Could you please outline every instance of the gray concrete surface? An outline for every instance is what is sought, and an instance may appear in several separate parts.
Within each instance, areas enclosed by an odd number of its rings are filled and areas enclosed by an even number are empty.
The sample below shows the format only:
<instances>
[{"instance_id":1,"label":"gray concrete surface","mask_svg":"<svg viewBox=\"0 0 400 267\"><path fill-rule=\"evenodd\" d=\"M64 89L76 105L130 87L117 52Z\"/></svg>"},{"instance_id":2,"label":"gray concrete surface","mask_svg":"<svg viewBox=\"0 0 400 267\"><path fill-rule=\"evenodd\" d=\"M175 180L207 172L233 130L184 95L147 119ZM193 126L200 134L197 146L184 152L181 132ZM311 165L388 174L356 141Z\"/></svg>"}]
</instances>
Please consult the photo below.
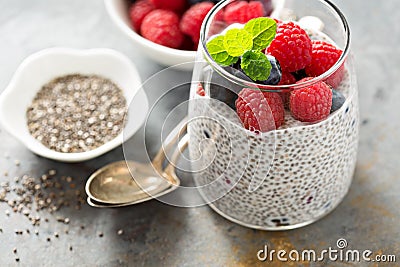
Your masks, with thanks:
<instances>
[{"instance_id":1,"label":"gray concrete surface","mask_svg":"<svg viewBox=\"0 0 400 267\"><path fill-rule=\"evenodd\" d=\"M400 64L400 29L397 25L400 14L400 2L396 0L374 1L354 1L335 0L348 17L353 33L353 51L355 56L358 79L362 121L358 161L354 181L348 195L336 210L321 220L311 225L297 230L282 232L264 232L244 228L223 219L207 207L193 208L176 208L154 201L127 208L103 210L91 208L84 204L81 210L65 207L54 213L39 212L42 219L40 227L32 227L25 215L11 213L9 217L4 212L10 208L0 201L0 266L254 266L267 264L258 262L256 253L267 244L274 249L322 249L336 246L336 239L345 238L352 249L370 249L374 255L385 254L397 255L398 266L400 259L400 182L400 138L399 102ZM0 0L0 91L4 89L21 61L30 54L44 48L58 46L82 48L107 47L121 51L140 66L140 74L145 79L162 68L141 55L114 26L109 19L100 0L45 1ZM97 168L107 163L123 158L122 149L118 148L95 160L77 164L63 164L35 156L6 132L0 129L0 182L13 181L13 177L25 174L38 176L50 169L56 169L59 175L74 176L75 189L64 183L68 190L83 190L86 178ZM378 263L283 263L275 262L275 266L378 266ZM130 157L144 161L143 135L138 134L130 140L136 149L129 152ZM170 71L170 80L190 81L190 73ZM156 99L162 89L150 88L148 92L150 99ZM150 137L149 146L153 154L159 143L155 137ZM56 221L57 216L69 217L71 222L67 225ZM186 94L178 94L170 99L178 102L187 98ZM23 235L15 235L14 230L24 230ZM34 229L40 230L38 237L33 233ZM149 127L156 127L158 122L152 122ZM121 235L116 234L119 229L125 232ZM58 238L54 238L54 232L60 233ZM20 160L20 166L15 165L15 160ZM169 80L159 80L161 85ZM17 254L13 254L13 248L17 248ZM72 195L70 201L76 201Z\"/></svg>"}]
</instances>

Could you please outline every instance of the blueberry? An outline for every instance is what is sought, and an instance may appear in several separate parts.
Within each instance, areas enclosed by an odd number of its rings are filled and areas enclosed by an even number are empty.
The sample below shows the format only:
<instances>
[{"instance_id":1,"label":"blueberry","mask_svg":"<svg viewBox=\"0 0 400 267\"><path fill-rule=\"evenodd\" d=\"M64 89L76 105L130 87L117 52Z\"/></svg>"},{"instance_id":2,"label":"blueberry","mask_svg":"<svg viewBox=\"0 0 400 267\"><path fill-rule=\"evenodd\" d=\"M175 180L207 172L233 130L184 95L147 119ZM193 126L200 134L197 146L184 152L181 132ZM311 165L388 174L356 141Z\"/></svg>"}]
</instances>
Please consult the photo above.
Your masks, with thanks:
<instances>
[{"instance_id":1,"label":"blueberry","mask_svg":"<svg viewBox=\"0 0 400 267\"><path fill-rule=\"evenodd\" d=\"M267 57L270 62L272 66L272 68L270 74L270 75L267 80L259 82L266 85L276 85L280 82L282 75L282 71L279 63L276 59L276 58L270 55L267 55Z\"/></svg>"},{"instance_id":2,"label":"blueberry","mask_svg":"<svg viewBox=\"0 0 400 267\"><path fill-rule=\"evenodd\" d=\"M237 93L233 92L229 87L223 86L216 84L211 84L210 89L210 98L218 100L226 104L234 110L236 111L236 109L235 102L238 97Z\"/></svg>"},{"instance_id":3,"label":"blueberry","mask_svg":"<svg viewBox=\"0 0 400 267\"><path fill-rule=\"evenodd\" d=\"M210 82L210 97L221 101L225 103L229 106L234 110L236 110L235 102L238 97L238 93L244 88L228 80L223 76L221 76L218 72L214 71L212 74ZM235 69L231 67L224 67L225 70L233 75L240 77L240 71Z\"/></svg>"},{"instance_id":4,"label":"blueberry","mask_svg":"<svg viewBox=\"0 0 400 267\"><path fill-rule=\"evenodd\" d=\"M346 99L343 94L336 90L332 89L332 105L330 113L332 113L336 111L341 108L344 103L346 100Z\"/></svg>"},{"instance_id":5,"label":"blueberry","mask_svg":"<svg viewBox=\"0 0 400 267\"><path fill-rule=\"evenodd\" d=\"M236 63L235 63L229 66L232 68L239 70L241 70L241 58L239 58ZM229 69L228 67L224 69Z\"/></svg>"},{"instance_id":6,"label":"blueberry","mask_svg":"<svg viewBox=\"0 0 400 267\"><path fill-rule=\"evenodd\" d=\"M305 69L303 69L292 73L292 74L296 79L298 81L304 78L308 77L308 75L306 73Z\"/></svg>"},{"instance_id":7,"label":"blueberry","mask_svg":"<svg viewBox=\"0 0 400 267\"><path fill-rule=\"evenodd\" d=\"M250 78L245 74L241 68L241 61L240 59L235 63L229 67L225 69L229 72L238 77L242 79L247 81L251 81L267 85L274 85L278 84L282 76L282 73L280 65L278 61L273 56L269 55L267 55L272 67L270 75L268 79L264 81L255 81Z\"/></svg>"}]
</instances>

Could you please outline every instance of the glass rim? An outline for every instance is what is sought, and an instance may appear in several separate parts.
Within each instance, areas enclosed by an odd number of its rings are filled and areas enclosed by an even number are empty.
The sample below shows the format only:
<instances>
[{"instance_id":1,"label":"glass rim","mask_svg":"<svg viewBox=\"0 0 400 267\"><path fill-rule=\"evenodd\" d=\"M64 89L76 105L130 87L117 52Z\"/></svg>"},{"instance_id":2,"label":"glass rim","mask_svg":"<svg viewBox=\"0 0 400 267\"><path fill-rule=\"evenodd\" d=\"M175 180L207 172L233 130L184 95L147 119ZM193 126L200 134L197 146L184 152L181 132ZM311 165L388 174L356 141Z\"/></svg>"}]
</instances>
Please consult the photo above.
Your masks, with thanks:
<instances>
[{"instance_id":1,"label":"glass rim","mask_svg":"<svg viewBox=\"0 0 400 267\"><path fill-rule=\"evenodd\" d=\"M349 25L346 18L340 9L333 3L329 0L315 0L327 4L339 17L343 27L346 38L345 42L345 46L341 55L337 62L332 67L322 74L306 81L300 83L285 85L266 85L247 81L236 76L228 72L220 65L213 60L206 47L206 31L210 26L216 13L232 2L234 0L222 0L213 7L206 16L202 24L200 32L200 42L207 61L218 73L228 80L244 87L257 88L263 91L286 91L303 88L304 87L310 86L316 83L327 79L343 65L350 52L350 44L351 42Z\"/></svg>"}]
</instances>

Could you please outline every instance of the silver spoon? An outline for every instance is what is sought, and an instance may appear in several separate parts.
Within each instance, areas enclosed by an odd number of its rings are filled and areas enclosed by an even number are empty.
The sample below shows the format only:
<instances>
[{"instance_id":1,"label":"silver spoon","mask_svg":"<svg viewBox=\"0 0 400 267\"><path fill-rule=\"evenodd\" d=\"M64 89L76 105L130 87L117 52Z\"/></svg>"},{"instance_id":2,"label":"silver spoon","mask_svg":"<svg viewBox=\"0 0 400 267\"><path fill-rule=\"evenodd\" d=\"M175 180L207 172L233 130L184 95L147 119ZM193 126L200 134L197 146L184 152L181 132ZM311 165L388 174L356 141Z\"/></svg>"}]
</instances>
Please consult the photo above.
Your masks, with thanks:
<instances>
[{"instance_id":1,"label":"silver spoon","mask_svg":"<svg viewBox=\"0 0 400 267\"><path fill-rule=\"evenodd\" d=\"M184 135L180 141L177 148L172 155L171 161L163 170L162 166L166 156L162 147L150 164L144 164L132 161L120 161L109 164L98 170L89 177L85 189L88 196L87 200L88 204L94 207L118 207L136 204L159 197L176 189L179 185L180 181L175 172L174 164L188 144L189 135ZM178 139L182 130L186 130L186 122L182 121L171 133L167 138L165 150L169 150Z\"/></svg>"}]
</instances>

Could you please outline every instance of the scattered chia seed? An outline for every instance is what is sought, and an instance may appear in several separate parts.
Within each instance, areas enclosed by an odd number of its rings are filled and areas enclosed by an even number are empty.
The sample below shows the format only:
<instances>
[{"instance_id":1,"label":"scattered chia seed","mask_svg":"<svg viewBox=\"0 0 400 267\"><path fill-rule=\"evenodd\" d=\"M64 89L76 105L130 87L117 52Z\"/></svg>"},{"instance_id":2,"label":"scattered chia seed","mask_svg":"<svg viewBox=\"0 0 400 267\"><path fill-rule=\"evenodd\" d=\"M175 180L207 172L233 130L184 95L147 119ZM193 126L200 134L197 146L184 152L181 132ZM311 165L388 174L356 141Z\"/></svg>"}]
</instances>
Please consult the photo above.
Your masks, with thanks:
<instances>
[{"instance_id":1,"label":"scattered chia seed","mask_svg":"<svg viewBox=\"0 0 400 267\"><path fill-rule=\"evenodd\" d=\"M104 236L103 232L101 232L97 235L101 238Z\"/></svg>"},{"instance_id":2,"label":"scattered chia seed","mask_svg":"<svg viewBox=\"0 0 400 267\"><path fill-rule=\"evenodd\" d=\"M27 110L27 124L31 135L47 147L58 152L69 153L83 152L92 150L100 146L113 139L121 133L127 111L126 100L121 89L110 80L95 75L87 76L75 74L56 78L43 86L36 96Z\"/></svg>"},{"instance_id":3,"label":"scattered chia seed","mask_svg":"<svg viewBox=\"0 0 400 267\"><path fill-rule=\"evenodd\" d=\"M14 254L18 253L17 252L17 248L14 248L13 251Z\"/></svg>"},{"instance_id":4,"label":"scattered chia seed","mask_svg":"<svg viewBox=\"0 0 400 267\"><path fill-rule=\"evenodd\" d=\"M62 216L56 216L56 213L60 208L69 206L70 202L72 210L75 206L79 208L85 201L85 195L81 189L69 189L67 185L69 181L73 181L74 177L65 176L64 180L56 176L56 170L49 170L48 172L37 177L33 177L29 175L22 175L18 177L10 178L10 181L0 181L0 202L3 202L10 207L4 210L5 216L10 216L11 212L23 214L23 218L27 218L34 228L31 228L33 233L39 238L39 227L41 221L50 222L56 221L67 226L70 222L70 218ZM25 230L15 229L15 235L31 235L31 230L26 228ZM59 232L53 232L53 238L57 239L61 238ZM44 239L51 243L51 236L44 235ZM64 233L69 234L68 225ZM98 236L103 237L102 231ZM50 218L48 214L55 214ZM4 232L0 227L0 234ZM68 249L72 252L72 246ZM9 191L13 193L8 194ZM17 254L15 247L15 254ZM48 226L54 226L52 224Z\"/></svg>"},{"instance_id":5,"label":"scattered chia seed","mask_svg":"<svg viewBox=\"0 0 400 267\"><path fill-rule=\"evenodd\" d=\"M15 259L17 263L18 262L21 260L18 258Z\"/></svg>"}]
</instances>

